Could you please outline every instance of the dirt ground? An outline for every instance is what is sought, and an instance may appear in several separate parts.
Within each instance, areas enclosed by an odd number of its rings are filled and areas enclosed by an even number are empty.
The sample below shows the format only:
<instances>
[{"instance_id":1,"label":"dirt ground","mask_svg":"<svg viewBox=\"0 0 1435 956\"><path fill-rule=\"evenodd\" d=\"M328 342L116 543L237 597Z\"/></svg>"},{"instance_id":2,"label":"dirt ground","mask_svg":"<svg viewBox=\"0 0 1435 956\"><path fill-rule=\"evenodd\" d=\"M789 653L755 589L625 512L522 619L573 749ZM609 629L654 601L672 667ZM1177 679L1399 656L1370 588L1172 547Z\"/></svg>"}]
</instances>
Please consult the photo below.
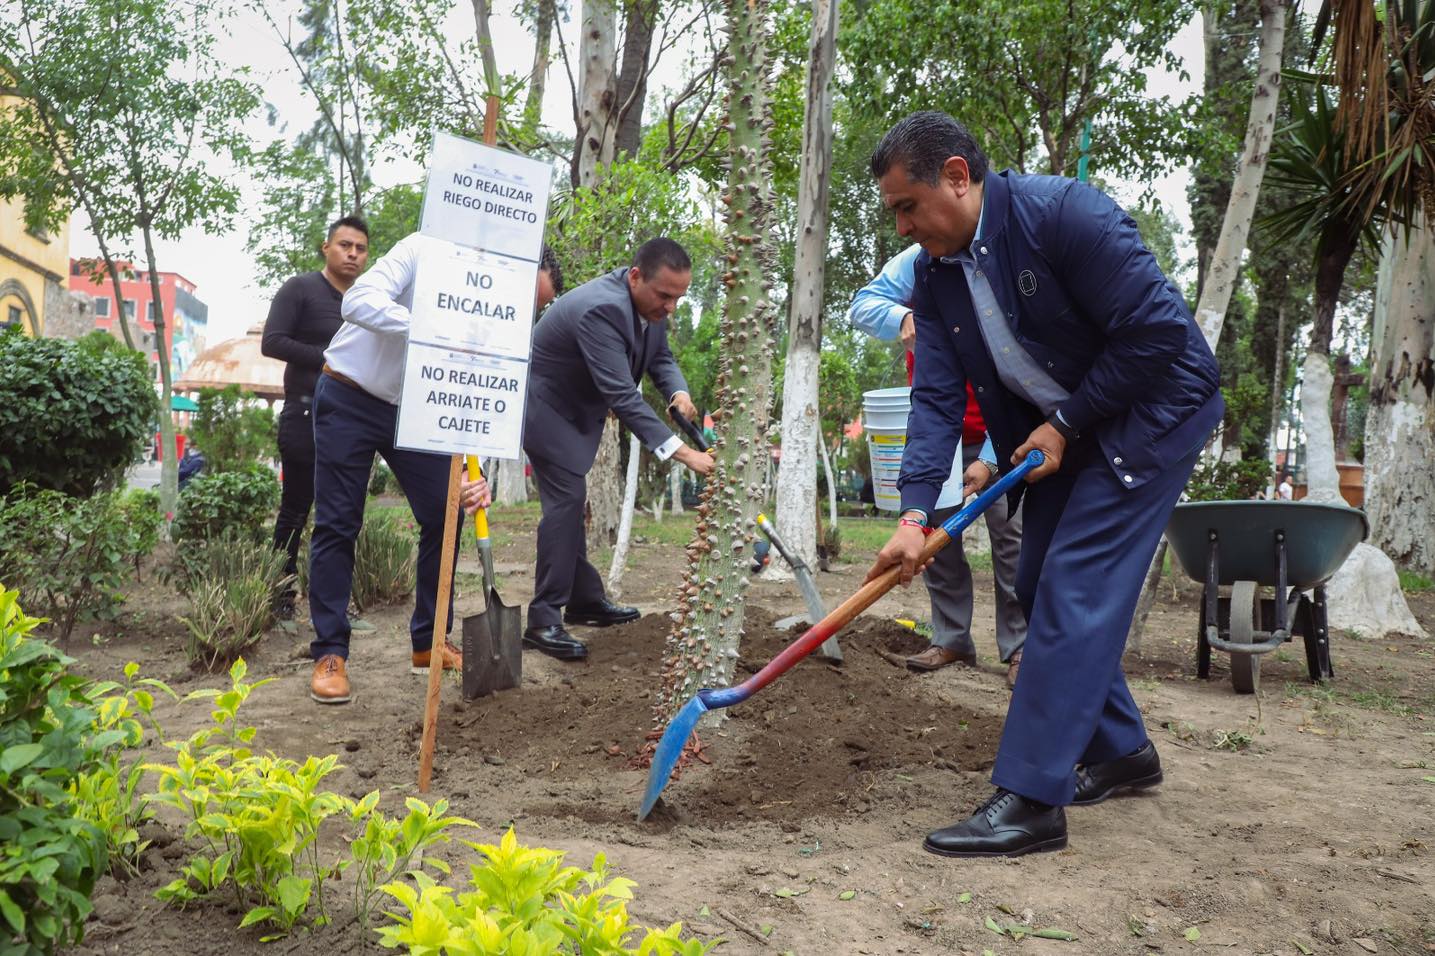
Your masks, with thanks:
<instances>
[{"instance_id":1,"label":"dirt ground","mask_svg":"<svg viewBox=\"0 0 1435 956\"><path fill-rule=\"evenodd\" d=\"M847 662L839 668L810 659L702 736L711 765L696 764L668 787L658 820L633 820L647 774L628 765L646 730L681 550L642 540L634 546L623 597L647 615L630 627L578 633L592 641L589 661L570 665L527 652L522 688L464 704L456 682L445 683L433 790L484 828L470 839L493 842L511 822L523 842L565 850L579 866L605 851L614 870L639 882L633 916L655 926L678 920L701 939L724 938L723 954L1134 953L1212 950L1245 954L1435 953L1435 645L1403 638L1366 642L1336 634L1331 648L1337 678L1325 688L1308 684L1300 646L1266 656L1260 696L1237 696L1219 653L1209 682L1195 679L1196 585L1165 584L1139 656L1128 655L1127 672L1165 766L1166 784L1154 795L1070 810L1068 850L1005 861L954 861L922 852L922 835L965 816L985 795L1008 698L993 640L989 572L978 571L976 630L981 665L918 676L890 664L880 652L908 653L923 642L891 618L928 616L924 588L890 594L841 635ZM379 787L393 809L414 792L424 679L408 674L407 606L367 613L375 632L355 635L350 664L357 700L348 706L322 708L308 699L307 629L273 632L248 657L251 678L275 677L245 705L261 745L290 757L341 752L345 766L328 784L354 796ZM175 832L156 830L145 875L128 883L104 879L81 953L335 953L377 949L372 935L350 925L265 945L219 905L179 912L159 906L152 891L173 876L184 851ZM141 590L119 622L70 647L85 674L113 677L128 659L185 692L223 682L185 667L177 599L153 584ZM792 636L773 630L772 620L802 607L791 583L758 579L751 590L742 670L759 667ZM531 516L524 515L499 542L498 559L505 601L525 603L531 592ZM818 579L830 607L860 585L865 553ZM467 553L460 566L459 616L482 609L476 563ZM206 717L204 707L165 705L160 716L170 736L184 736ZM1065 930L1077 940L1014 939L989 928L1021 923ZM1435 593L1410 595L1418 619L1435 634Z\"/></svg>"}]
</instances>

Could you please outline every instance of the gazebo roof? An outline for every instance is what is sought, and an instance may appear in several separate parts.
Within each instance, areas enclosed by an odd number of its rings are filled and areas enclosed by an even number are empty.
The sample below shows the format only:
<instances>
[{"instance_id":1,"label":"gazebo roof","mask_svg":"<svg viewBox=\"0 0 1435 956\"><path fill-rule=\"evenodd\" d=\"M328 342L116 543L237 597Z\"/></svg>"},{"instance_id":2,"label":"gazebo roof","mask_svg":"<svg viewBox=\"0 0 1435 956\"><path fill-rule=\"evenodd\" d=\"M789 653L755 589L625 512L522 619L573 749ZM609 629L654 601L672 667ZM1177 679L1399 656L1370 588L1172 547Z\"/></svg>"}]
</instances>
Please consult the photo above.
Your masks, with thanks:
<instances>
[{"instance_id":1,"label":"gazebo roof","mask_svg":"<svg viewBox=\"0 0 1435 956\"><path fill-rule=\"evenodd\" d=\"M247 331L245 337L226 340L204 351L190 365L180 380L174 383L173 389L177 392L196 392L203 388L221 388L234 385L261 398L275 400L284 398L283 378L285 367L283 362L261 355L262 326L256 325Z\"/></svg>"}]
</instances>

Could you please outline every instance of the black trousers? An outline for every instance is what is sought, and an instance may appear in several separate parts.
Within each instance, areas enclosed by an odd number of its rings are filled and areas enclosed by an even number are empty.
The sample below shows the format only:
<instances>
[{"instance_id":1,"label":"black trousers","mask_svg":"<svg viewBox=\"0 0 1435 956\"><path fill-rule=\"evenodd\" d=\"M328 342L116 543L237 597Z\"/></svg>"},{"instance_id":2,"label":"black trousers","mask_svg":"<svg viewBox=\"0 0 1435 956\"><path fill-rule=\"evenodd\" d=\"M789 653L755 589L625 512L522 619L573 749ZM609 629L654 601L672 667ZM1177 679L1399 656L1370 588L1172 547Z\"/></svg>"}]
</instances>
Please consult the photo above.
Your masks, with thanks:
<instances>
[{"instance_id":1,"label":"black trousers","mask_svg":"<svg viewBox=\"0 0 1435 956\"><path fill-rule=\"evenodd\" d=\"M562 608L570 604L581 607L600 603L606 597L602 577L587 559L584 523L584 507L586 499L586 478L556 464L529 454L542 506L542 516L537 529L537 548L534 596L529 607L527 626L537 628L560 624Z\"/></svg>"},{"instance_id":2,"label":"black trousers","mask_svg":"<svg viewBox=\"0 0 1435 956\"><path fill-rule=\"evenodd\" d=\"M286 573L293 575L297 570L297 557L302 537L314 499L315 450L312 413L312 396L287 398L278 419L277 440L282 466L282 495L274 530L274 548L287 552Z\"/></svg>"}]
</instances>

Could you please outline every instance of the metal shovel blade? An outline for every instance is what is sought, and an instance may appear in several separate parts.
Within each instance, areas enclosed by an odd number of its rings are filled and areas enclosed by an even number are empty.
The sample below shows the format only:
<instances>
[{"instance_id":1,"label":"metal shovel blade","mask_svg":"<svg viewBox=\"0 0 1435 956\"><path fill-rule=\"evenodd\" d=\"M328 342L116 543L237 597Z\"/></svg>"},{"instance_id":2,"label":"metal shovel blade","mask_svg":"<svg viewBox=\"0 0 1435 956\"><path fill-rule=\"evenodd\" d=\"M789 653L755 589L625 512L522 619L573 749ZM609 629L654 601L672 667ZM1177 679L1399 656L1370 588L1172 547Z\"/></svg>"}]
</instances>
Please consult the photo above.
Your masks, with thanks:
<instances>
[{"instance_id":1,"label":"metal shovel blade","mask_svg":"<svg viewBox=\"0 0 1435 956\"><path fill-rule=\"evenodd\" d=\"M483 612L463 618L462 634L463 666L462 692L465 699L472 699L519 686L522 677L521 608L503 604L496 590L491 588L487 594L487 607Z\"/></svg>"},{"instance_id":2,"label":"metal shovel blade","mask_svg":"<svg viewBox=\"0 0 1435 956\"><path fill-rule=\"evenodd\" d=\"M659 741L652 759L647 786L637 817L641 822L651 812L659 796L665 787L681 755L684 746L702 716L708 709L700 694L691 698L670 721Z\"/></svg>"}]
</instances>

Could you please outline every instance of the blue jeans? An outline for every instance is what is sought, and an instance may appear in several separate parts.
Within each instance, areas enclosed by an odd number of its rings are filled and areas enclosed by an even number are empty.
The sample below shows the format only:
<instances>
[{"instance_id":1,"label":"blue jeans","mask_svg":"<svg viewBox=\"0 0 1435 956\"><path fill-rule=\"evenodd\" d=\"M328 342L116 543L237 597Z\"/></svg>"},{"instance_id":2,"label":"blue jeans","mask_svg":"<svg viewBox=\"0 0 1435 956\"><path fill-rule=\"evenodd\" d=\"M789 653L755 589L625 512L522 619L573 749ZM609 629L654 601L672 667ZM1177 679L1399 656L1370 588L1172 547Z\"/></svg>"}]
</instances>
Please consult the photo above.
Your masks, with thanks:
<instances>
[{"instance_id":1,"label":"blue jeans","mask_svg":"<svg viewBox=\"0 0 1435 956\"><path fill-rule=\"evenodd\" d=\"M393 448L398 408L326 374L319 377L313 404L315 455L314 486L315 524L311 540L309 602L315 635L310 652L315 661L328 653L348 657L350 630L347 613L352 589L355 541L361 529L373 456L376 452L385 460L406 496L420 529L415 606L409 627L414 651L431 649L440 570L449 466L448 456ZM452 589L449 604L449 628L452 624ZM455 534L455 555L462 536Z\"/></svg>"}]
</instances>

